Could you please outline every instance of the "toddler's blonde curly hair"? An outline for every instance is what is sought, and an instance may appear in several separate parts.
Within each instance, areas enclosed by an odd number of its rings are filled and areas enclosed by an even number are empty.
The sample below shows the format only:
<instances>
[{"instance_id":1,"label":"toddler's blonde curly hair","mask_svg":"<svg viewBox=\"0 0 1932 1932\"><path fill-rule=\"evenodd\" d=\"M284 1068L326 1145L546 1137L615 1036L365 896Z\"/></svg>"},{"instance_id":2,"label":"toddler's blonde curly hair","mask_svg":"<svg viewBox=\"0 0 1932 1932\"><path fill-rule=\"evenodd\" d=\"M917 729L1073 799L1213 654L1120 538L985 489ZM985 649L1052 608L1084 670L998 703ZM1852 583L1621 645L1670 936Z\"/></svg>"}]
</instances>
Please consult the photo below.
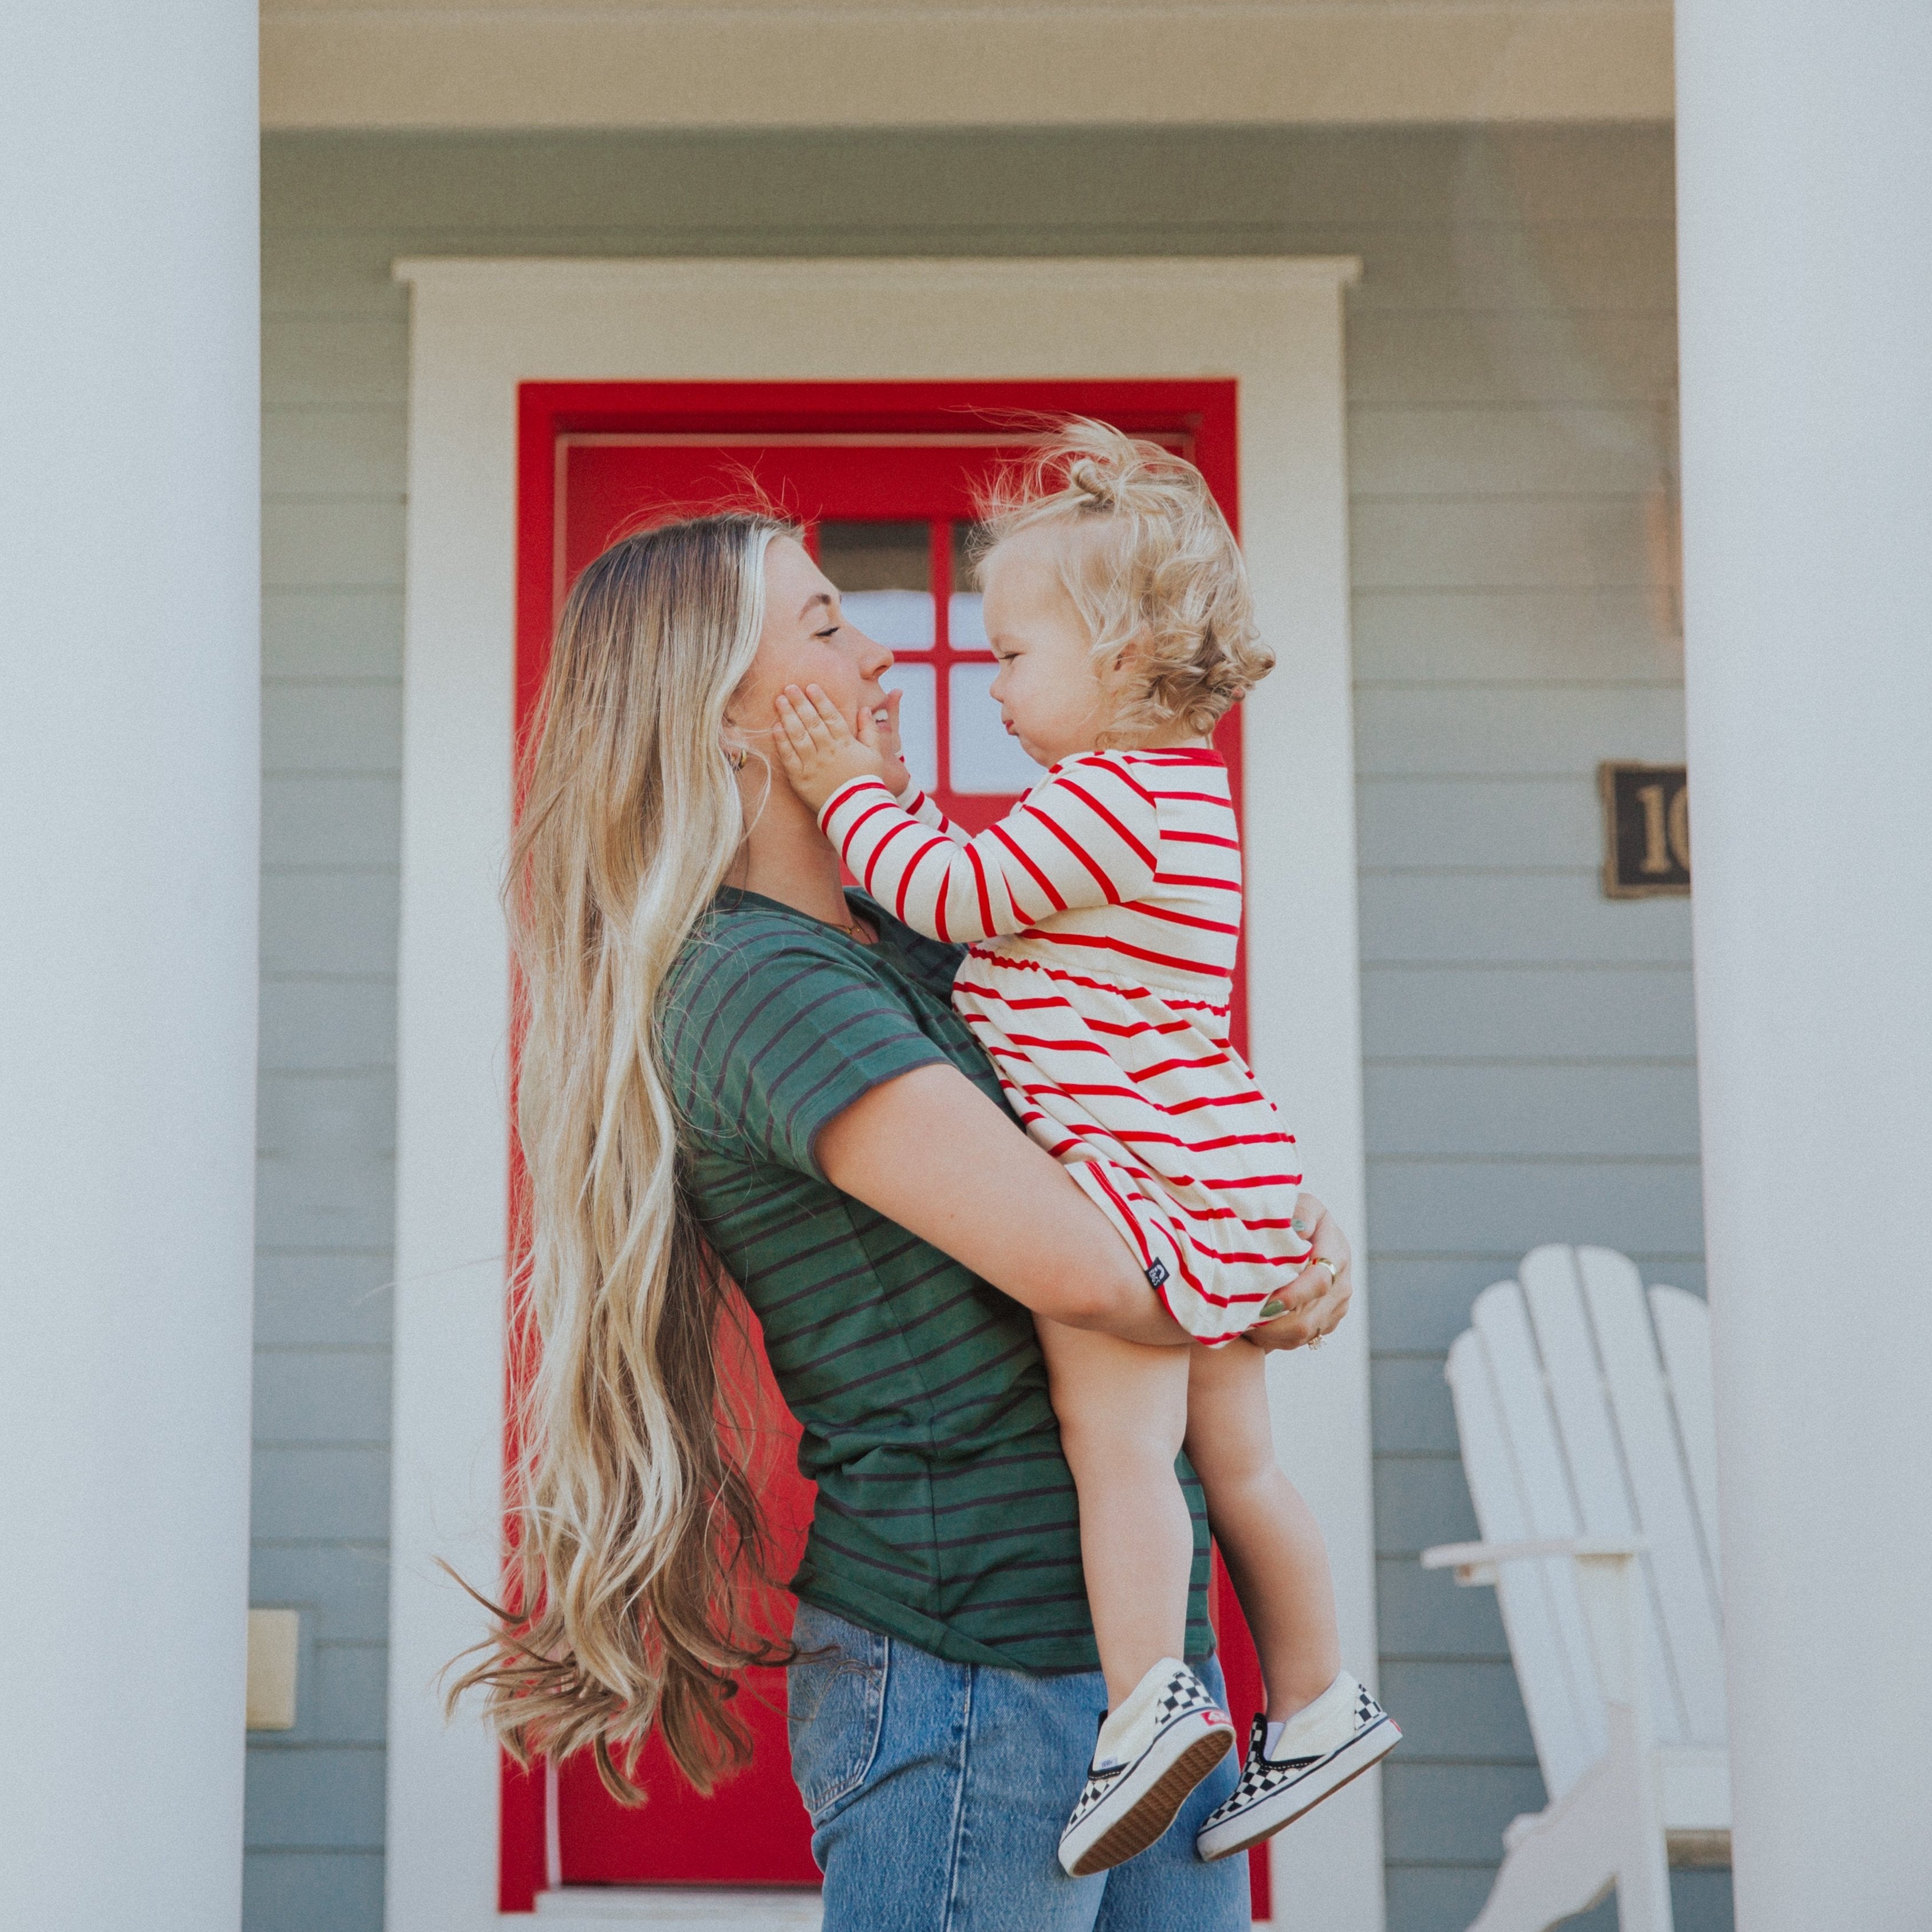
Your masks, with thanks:
<instances>
[{"instance_id":1,"label":"toddler's blonde curly hair","mask_svg":"<svg viewBox=\"0 0 1932 1932\"><path fill-rule=\"evenodd\" d=\"M1024 532L1064 525L1070 539L1062 548L1058 572L1091 638L1093 650L1116 700L1103 745L1133 745L1177 724L1203 736L1274 666L1274 655L1258 638L1245 568L1234 536L1198 470L1173 452L1088 418L1069 418L1027 461L1000 478L980 506L982 530L973 549L981 580L1002 545Z\"/></svg>"}]
</instances>

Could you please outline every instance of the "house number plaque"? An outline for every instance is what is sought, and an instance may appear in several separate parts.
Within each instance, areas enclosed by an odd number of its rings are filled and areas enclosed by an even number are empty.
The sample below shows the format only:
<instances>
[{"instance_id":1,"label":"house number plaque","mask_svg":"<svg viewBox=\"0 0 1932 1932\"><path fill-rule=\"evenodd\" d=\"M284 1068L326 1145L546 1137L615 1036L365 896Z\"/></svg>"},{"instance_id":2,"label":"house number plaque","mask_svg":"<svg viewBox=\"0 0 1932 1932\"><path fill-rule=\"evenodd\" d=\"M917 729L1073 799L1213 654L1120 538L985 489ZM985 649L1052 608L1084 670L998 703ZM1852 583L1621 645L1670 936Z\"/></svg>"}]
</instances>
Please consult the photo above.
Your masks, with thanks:
<instances>
[{"instance_id":1,"label":"house number plaque","mask_svg":"<svg viewBox=\"0 0 1932 1932\"><path fill-rule=\"evenodd\" d=\"M1690 861L1686 767L1605 760L1598 768L1606 840L1603 884L1606 896L1615 898L1688 895L1690 890Z\"/></svg>"}]
</instances>

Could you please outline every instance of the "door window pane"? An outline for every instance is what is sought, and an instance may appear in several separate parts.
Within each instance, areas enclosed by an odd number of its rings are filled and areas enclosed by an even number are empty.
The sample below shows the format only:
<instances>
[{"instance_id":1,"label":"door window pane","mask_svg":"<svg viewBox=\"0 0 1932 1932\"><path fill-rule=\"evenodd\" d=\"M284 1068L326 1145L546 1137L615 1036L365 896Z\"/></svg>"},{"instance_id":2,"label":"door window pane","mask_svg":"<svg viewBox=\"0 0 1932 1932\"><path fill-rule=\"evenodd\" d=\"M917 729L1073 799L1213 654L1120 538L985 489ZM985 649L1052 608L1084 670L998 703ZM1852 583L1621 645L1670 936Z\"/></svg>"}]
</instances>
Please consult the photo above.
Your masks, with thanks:
<instances>
[{"instance_id":1,"label":"door window pane","mask_svg":"<svg viewBox=\"0 0 1932 1932\"><path fill-rule=\"evenodd\" d=\"M899 718L902 751L916 783L929 792L938 784L936 718L934 670L932 664L897 664L880 680L887 690L897 689L903 694Z\"/></svg>"},{"instance_id":2,"label":"door window pane","mask_svg":"<svg viewBox=\"0 0 1932 1932\"><path fill-rule=\"evenodd\" d=\"M951 790L959 794L1012 794L1030 790L1043 773L1004 729L999 707L988 694L997 667L983 663L951 666L949 681Z\"/></svg>"},{"instance_id":3,"label":"door window pane","mask_svg":"<svg viewBox=\"0 0 1932 1932\"><path fill-rule=\"evenodd\" d=\"M951 532L951 595L949 608L950 640L954 650L985 650L988 646L982 616L982 599L974 568L974 555L981 541L981 526L975 523L955 523Z\"/></svg>"},{"instance_id":4,"label":"door window pane","mask_svg":"<svg viewBox=\"0 0 1932 1932\"><path fill-rule=\"evenodd\" d=\"M875 642L896 650L929 650L935 643L934 602L929 592L888 590L844 592L840 600L843 617Z\"/></svg>"},{"instance_id":5,"label":"door window pane","mask_svg":"<svg viewBox=\"0 0 1932 1932\"><path fill-rule=\"evenodd\" d=\"M953 592L949 600L949 628L950 644L955 651L984 650L989 647L983 623L982 596L977 592Z\"/></svg>"},{"instance_id":6,"label":"door window pane","mask_svg":"<svg viewBox=\"0 0 1932 1932\"><path fill-rule=\"evenodd\" d=\"M935 642L935 620L930 582L931 556L928 525L922 520L883 522L826 521L818 526L820 568L842 592L842 607L850 621L874 640L894 650L930 650Z\"/></svg>"}]
</instances>

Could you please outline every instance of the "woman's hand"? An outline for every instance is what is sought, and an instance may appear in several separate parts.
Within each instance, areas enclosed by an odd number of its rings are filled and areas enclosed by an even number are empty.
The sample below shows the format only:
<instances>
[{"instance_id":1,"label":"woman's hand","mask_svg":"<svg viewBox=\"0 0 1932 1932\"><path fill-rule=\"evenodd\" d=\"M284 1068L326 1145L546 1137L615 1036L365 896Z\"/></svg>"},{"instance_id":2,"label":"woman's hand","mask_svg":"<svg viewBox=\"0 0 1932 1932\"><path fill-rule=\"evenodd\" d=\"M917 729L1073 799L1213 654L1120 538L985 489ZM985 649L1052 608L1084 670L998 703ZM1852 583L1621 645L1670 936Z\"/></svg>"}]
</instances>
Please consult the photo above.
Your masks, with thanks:
<instances>
[{"instance_id":1,"label":"woman's hand","mask_svg":"<svg viewBox=\"0 0 1932 1932\"><path fill-rule=\"evenodd\" d=\"M778 725L773 735L779 758L794 791L816 812L841 788L859 777L878 777L898 796L910 783L910 773L897 755L899 693L886 694L887 722L883 728L872 710L861 710L857 738L820 687L814 684L807 691L790 685L775 700ZM892 750L889 756L884 746L888 735Z\"/></svg>"},{"instance_id":2,"label":"woman's hand","mask_svg":"<svg viewBox=\"0 0 1932 1932\"><path fill-rule=\"evenodd\" d=\"M1346 1316L1352 1294L1352 1257L1350 1245L1319 1198L1305 1190L1297 1197L1293 1226L1310 1240L1313 1258L1282 1292L1274 1298L1284 1310L1279 1316L1249 1329L1243 1338L1256 1346L1269 1351L1316 1346Z\"/></svg>"}]
</instances>

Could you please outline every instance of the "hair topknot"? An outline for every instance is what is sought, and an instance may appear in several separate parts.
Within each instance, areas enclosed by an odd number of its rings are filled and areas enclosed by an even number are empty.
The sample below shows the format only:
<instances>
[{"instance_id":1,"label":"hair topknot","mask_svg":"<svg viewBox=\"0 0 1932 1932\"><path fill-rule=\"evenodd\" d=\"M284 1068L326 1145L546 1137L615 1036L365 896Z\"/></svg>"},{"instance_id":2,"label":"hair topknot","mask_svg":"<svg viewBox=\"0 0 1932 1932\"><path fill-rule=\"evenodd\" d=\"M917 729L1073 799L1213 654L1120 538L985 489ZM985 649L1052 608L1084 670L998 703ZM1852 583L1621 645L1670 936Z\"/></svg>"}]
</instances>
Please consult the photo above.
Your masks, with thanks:
<instances>
[{"instance_id":1,"label":"hair topknot","mask_svg":"<svg viewBox=\"0 0 1932 1932\"><path fill-rule=\"evenodd\" d=\"M1093 457L1081 456L1066 466L1066 483L1085 496L1096 508L1109 509L1115 507L1118 494L1117 485Z\"/></svg>"},{"instance_id":2,"label":"hair topknot","mask_svg":"<svg viewBox=\"0 0 1932 1932\"><path fill-rule=\"evenodd\" d=\"M1106 743L1131 745L1177 724L1203 736L1274 667L1274 656L1258 639L1244 565L1232 532L1199 470L1175 452L1088 418L1067 419L1023 462L1000 478L982 502L976 561L982 572L1002 545L1024 532L1060 524L1078 540L1066 544L1059 566L1062 580L1089 631L1097 660L1120 668L1112 679L1117 701Z\"/></svg>"}]
</instances>

